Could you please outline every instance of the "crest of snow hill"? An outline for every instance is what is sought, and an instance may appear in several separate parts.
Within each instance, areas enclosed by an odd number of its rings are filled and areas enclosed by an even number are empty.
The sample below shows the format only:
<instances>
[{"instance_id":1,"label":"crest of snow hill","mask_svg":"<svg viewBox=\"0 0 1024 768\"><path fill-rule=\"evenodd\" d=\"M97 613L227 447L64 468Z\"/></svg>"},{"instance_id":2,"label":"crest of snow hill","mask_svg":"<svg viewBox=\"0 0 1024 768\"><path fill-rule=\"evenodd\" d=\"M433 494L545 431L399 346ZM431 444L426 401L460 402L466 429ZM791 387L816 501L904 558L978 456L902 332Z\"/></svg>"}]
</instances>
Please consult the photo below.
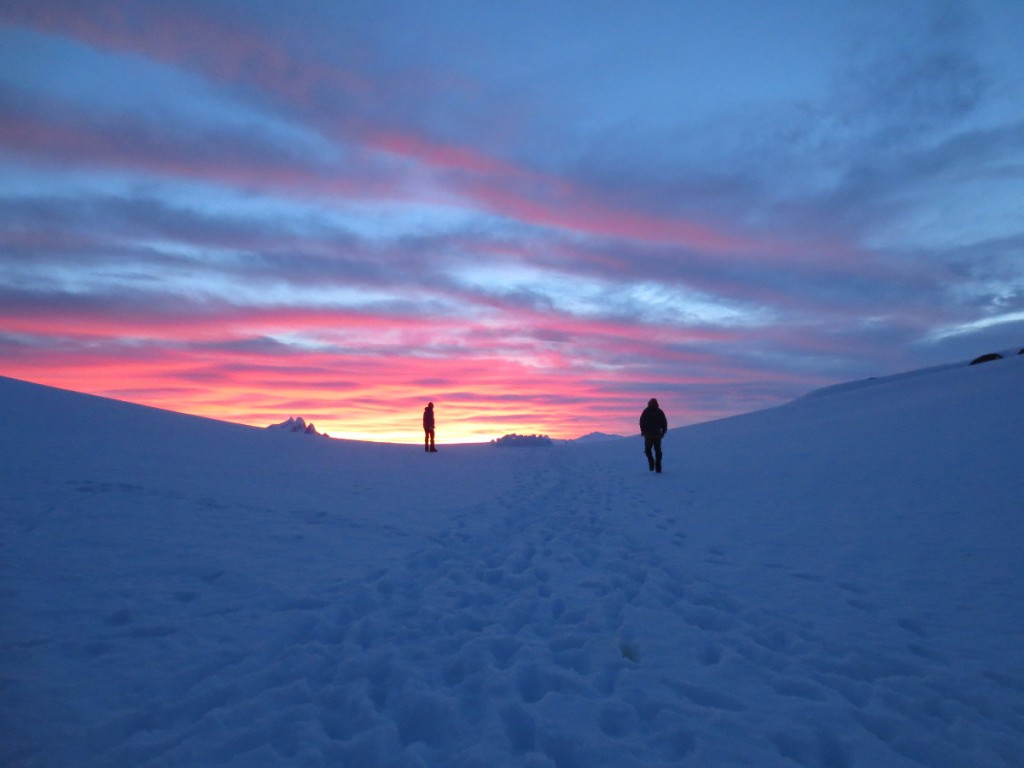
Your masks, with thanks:
<instances>
[{"instance_id":1,"label":"crest of snow hill","mask_svg":"<svg viewBox=\"0 0 1024 768\"><path fill-rule=\"evenodd\" d=\"M277 424L269 425L267 429L279 431L284 431L324 437L329 437L328 433L321 433L316 430L314 424L311 422L307 424L302 417L291 417L285 421Z\"/></svg>"}]
</instances>

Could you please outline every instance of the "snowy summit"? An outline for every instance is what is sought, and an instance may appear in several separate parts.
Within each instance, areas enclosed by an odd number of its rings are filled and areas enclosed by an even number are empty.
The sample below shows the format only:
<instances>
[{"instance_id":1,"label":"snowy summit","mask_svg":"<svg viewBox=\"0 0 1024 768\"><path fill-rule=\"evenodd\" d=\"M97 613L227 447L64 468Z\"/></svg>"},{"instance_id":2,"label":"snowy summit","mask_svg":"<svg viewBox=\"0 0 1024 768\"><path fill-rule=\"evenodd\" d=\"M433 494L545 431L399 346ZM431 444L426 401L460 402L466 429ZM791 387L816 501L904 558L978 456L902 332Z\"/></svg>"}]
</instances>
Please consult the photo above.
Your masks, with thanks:
<instances>
[{"instance_id":1,"label":"snowy summit","mask_svg":"<svg viewBox=\"0 0 1024 768\"><path fill-rule=\"evenodd\" d=\"M595 431L577 438L573 441L569 442L582 443L589 443L620 439L622 435L609 434Z\"/></svg>"},{"instance_id":2,"label":"snowy summit","mask_svg":"<svg viewBox=\"0 0 1024 768\"><path fill-rule=\"evenodd\" d=\"M281 431L301 433L320 436L329 436L324 433L318 432L313 423L307 424L302 417L289 417L286 421L276 424L269 425L266 429Z\"/></svg>"},{"instance_id":3,"label":"snowy summit","mask_svg":"<svg viewBox=\"0 0 1024 768\"><path fill-rule=\"evenodd\" d=\"M283 454L273 433L0 379L0 567L0 764L7 766L272 766L618 768L674 766L1010 768L1024 755L1024 548L1023 355L974 366L964 364L829 389L788 405L667 433L663 474L648 473L639 436L532 451L498 451L486 445L451 446L427 459L418 446L303 439Z\"/></svg>"}]
</instances>

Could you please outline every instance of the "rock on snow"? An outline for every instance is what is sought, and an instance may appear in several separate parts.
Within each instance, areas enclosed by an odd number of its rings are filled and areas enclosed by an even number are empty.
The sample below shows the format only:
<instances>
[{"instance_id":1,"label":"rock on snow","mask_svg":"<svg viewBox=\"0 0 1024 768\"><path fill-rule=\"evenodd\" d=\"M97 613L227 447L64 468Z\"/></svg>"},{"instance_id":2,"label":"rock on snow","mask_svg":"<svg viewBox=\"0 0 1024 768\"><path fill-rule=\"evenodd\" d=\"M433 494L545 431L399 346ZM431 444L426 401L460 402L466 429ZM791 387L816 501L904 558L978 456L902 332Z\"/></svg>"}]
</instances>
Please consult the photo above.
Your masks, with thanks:
<instances>
[{"instance_id":1,"label":"rock on snow","mask_svg":"<svg viewBox=\"0 0 1024 768\"><path fill-rule=\"evenodd\" d=\"M779 408L669 432L663 475L648 474L639 438L555 446L545 451L495 451L488 445L450 446L427 462L420 447L324 440L292 442L285 433L231 425L0 379L0 763L6 766L523 766L569 768L604 766L1017 766L1024 751L1024 542L1023 357L972 367L958 366L825 391Z\"/></svg>"}]
</instances>

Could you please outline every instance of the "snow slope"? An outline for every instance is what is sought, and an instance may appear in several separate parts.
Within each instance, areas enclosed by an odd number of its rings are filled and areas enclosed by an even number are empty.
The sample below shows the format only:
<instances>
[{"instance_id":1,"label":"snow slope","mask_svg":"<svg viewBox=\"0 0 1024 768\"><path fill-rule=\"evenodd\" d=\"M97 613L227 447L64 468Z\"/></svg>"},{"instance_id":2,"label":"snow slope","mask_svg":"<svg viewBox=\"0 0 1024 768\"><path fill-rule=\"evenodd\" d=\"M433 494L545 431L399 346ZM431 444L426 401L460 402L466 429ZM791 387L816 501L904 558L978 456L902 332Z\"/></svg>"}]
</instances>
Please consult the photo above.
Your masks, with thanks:
<instances>
[{"instance_id":1,"label":"snow slope","mask_svg":"<svg viewBox=\"0 0 1024 768\"><path fill-rule=\"evenodd\" d=\"M962 365L820 392L783 407L669 432L663 475L648 473L639 438L511 451L487 445L444 446L429 456L417 447L322 440L211 421L0 379L0 764L7 766L616 766L1020 766L1024 760L1024 451L1024 357L970 367Z\"/></svg>"}]
</instances>

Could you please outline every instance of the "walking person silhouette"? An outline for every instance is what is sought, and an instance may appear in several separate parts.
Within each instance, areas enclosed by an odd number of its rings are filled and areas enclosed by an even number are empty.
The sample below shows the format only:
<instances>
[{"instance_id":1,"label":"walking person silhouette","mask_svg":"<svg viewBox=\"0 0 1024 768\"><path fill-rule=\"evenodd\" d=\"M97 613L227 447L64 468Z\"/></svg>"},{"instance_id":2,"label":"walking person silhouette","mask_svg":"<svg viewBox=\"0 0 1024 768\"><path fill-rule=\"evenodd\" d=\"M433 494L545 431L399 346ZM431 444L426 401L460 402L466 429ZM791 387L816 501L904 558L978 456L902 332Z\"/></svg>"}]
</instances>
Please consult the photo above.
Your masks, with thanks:
<instances>
[{"instance_id":1,"label":"walking person silhouette","mask_svg":"<svg viewBox=\"0 0 1024 768\"><path fill-rule=\"evenodd\" d=\"M423 417L423 427L425 435L425 452L436 452L435 441L435 429L434 404L430 401L424 410Z\"/></svg>"},{"instance_id":2,"label":"walking person silhouette","mask_svg":"<svg viewBox=\"0 0 1024 768\"><path fill-rule=\"evenodd\" d=\"M662 469L662 452L661 441L668 428L666 416L660 408L656 399L651 397L639 420L640 431L644 438L644 452L649 464L649 470L661 473Z\"/></svg>"}]
</instances>

